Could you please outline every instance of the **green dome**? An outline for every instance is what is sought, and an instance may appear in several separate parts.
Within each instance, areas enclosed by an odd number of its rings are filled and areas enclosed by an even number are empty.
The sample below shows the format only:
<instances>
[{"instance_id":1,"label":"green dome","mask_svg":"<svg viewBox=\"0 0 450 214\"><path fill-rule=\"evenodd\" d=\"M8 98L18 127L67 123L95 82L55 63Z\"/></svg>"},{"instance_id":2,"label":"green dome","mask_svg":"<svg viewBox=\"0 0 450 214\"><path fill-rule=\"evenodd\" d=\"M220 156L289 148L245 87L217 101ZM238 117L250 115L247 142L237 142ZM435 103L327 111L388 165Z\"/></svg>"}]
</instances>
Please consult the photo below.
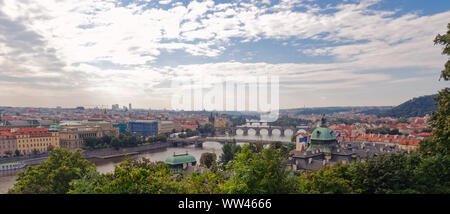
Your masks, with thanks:
<instances>
[{"instance_id":1,"label":"green dome","mask_svg":"<svg viewBox=\"0 0 450 214\"><path fill-rule=\"evenodd\" d=\"M187 154L176 155L174 154L173 156L169 157L165 160L165 164L166 163L170 165L175 165L187 163L191 163L196 162L196 158L191 155Z\"/></svg>"},{"instance_id":2,"label":"green dome","mask_svg":"<svg viewBox=\"0 0 450 214\"><path fill-rule=\"evenodd\" d=\"M319 127L313 130L311 137L311 140L315 140L326 141L336 140L336 135L335 131L329 128L323 127Z\"/></svg>"}]
</instances>

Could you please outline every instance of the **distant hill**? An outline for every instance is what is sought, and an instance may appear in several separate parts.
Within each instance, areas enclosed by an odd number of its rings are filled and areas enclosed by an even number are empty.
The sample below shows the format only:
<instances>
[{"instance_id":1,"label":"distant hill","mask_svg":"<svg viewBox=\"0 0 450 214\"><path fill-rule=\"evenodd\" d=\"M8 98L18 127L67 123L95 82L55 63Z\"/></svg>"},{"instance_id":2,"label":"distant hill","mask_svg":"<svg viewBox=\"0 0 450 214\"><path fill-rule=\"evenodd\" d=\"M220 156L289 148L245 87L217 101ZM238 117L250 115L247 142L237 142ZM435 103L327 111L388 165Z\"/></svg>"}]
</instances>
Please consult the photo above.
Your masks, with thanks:
<instances>
[{"instance_id":1,"label":"distant hill","mask_svg":"<svg viewBox=\"0 0 450 214\"><path fill-rule=\"evenodd\" d=\"M393 117L397 118L402 117L421 117L427 115L425 114L430 114L438 108L435 100L433 99L438 95L426 95L428 96L423 96L415 98L414 98L395 107L390 110L376 114L380 117Z\"/></svg>"},{"instance_id":2,"label":"distant hill","mask_svg":"<svg viewBox=\"0 0 450 214\"><path fill-rule=\"evenodd\" d=\"M393 108L389 106L344 106L342 107L324 107L306 108L286 109L280 110L280 113L285 114L308 115L317 115L324 114L329 115L334 113L351 112L355 113L376 114Z\"/></svg>"}]
</instances>

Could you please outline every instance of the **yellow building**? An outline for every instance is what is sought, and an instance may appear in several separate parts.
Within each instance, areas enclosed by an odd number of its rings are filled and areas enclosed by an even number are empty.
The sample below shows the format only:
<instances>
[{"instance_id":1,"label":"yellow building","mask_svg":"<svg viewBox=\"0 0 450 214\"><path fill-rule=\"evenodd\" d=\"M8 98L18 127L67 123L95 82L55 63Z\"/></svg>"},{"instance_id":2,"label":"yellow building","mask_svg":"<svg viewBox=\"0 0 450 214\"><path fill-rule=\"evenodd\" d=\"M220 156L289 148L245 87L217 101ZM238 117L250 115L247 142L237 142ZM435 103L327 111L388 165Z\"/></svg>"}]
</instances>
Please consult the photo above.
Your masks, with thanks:
<instances>
[{"instance_id":1,"label":"yellow building","mask_svg":"<svg viewBox=\"0 0 450 214\"><path fill-rule=\"evenodd\" d=\"M60 140L60 144L62 148L71 149L76 149L82 147L85 137L93 137L100 138L104 136L109 136L114 137L119 135L119 128L113 127L112 123L101 121L61 121L59 131Z\"/></svg>"},{"instance_id":2,"label":"yellow building","mask_svg":"<svg viewBox=\"0 0 450 214\"><path fill-rule=\"evenodd\" d=\"M51 132L47 129L41 128L22 128L20 129L11 129L10 132L14 134L16 139L17 149L22 154L40 153L45 152L50 148L55 148L60 147L60 141L58 132Z\"/></svg>"}]
</instances>

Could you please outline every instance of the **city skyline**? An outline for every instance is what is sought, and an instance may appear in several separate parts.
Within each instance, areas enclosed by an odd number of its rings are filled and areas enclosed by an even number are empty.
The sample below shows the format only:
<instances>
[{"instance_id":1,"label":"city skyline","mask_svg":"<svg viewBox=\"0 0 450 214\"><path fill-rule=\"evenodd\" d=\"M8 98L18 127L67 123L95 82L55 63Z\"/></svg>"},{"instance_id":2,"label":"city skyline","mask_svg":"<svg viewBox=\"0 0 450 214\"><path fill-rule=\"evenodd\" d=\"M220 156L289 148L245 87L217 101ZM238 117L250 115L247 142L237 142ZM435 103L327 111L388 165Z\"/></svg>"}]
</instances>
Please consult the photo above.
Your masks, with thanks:
<instances>
[{"instance_id":1,"label":"city skyline","mask_svg":"<svg viewBox=\"0 0 450 214\"><path fill-rule=\"evenodd\" d=\"M275 75L280 77L280 109L308 107L341 106L395 106L414 97L433 94L449 84L437 80L447 58L440 55L441 47L433 45L433 39L439 33L444 33L450 16L449 3L445 1L438 1L428 4L418 1L401 1L371 0L335 2L331 1L213 1L137 0L115 1L103 0L84 2L66 0L57 2L52 0L29 2L0 0L0 82L2 86L0 97L2 106L35 107L72 107L86 105L117 104L121 107L132 103L134 109L171 109L170 98L175 90L170 87L174 78L202 79L206 75L218 77L238 75Z\"/></svg>"}]
</instances>

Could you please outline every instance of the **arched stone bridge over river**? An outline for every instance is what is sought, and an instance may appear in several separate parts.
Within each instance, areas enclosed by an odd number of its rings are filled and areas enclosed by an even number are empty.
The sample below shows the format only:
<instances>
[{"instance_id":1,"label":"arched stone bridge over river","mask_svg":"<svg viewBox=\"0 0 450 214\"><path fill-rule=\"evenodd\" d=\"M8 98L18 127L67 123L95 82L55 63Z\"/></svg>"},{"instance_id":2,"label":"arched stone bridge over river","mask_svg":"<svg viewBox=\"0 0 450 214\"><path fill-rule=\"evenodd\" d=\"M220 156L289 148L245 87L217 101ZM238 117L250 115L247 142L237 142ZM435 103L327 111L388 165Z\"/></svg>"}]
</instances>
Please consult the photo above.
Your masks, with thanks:
<instances>
[{"instance_id":1,"label":"arched stone bridge over river","mask_svg":"<svg viewBox=\"0 0 450 214\"><path fill-rule=\"evenodd\" d=\"M308 132L304 128L292 127L269 126L262 126L250 127L247 126L243 127L232 127L220 128L216 128L216 136L226 136L231 137L240 135L245 136L253 135L256 136L266 135L269 136L277 135L281 137L290 136L300 133L306 133Z\"/></svg>"},{"instance_id":2,"label":"arched stone bridge over river","mask_svg":"<svg viewBox=\"0 0 450 214\"><path fill-rule=\"evenodd\" d=\"M194 144L197 146L202 146L203 142L209 141L213 141L221 143L228 143L234 140L238 142L255 143L257 142L265 144L269 144L275 142L290 142L290 137L296 134L301 133L305 133L310 129L306 129L295 127L290 127L268 126L264 127L263 126L259 127L236 127L216 128L215 137L194 137L183 139L177 138L167 139L172 145L177 146L190 145ZM273 136L274 137L278 137L288 139L286 140L281 140L278 138L269 138ZM268 138L262 138L263 135L270 137Z\"/></svg>"}]
</instances>

